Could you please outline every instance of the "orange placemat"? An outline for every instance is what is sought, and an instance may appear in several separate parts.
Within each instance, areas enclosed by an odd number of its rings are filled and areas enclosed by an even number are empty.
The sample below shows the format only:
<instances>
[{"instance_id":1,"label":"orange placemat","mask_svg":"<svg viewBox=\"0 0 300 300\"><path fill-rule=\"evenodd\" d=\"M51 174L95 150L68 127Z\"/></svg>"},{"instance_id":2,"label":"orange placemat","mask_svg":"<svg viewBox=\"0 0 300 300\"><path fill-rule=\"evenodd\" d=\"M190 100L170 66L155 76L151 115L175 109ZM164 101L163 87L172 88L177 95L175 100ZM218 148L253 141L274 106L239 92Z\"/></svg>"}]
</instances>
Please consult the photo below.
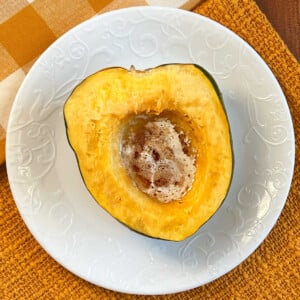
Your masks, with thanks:
<instances>
[{"instance_id":1,"label":"orange placemat","mask_svg":"<svg viewBox=\"0 0 300 300\"><path fill-rule=\"evenodd\" d=\"M178 294L161 296L145 296L127 295L107 290L93 285L75 276L56 263L36 242L22 221L12 198L7 180L5 166L0 167L0 299L170 299L300 299L300 293L300 211L299 207L300 191L300 157L297 156L293 184L286 205L278 222L270 234L257 251L239 266L226 275L205 286ZM298 63L272 28L265 17L252 0L207 0L197 8L194 12L205 15L220 22L234 31L247 41L256 49L269 65L278 79L285 94L293 117L296 137L296 152L300 144L300 68Z\"/></svg>"}]
</instances>

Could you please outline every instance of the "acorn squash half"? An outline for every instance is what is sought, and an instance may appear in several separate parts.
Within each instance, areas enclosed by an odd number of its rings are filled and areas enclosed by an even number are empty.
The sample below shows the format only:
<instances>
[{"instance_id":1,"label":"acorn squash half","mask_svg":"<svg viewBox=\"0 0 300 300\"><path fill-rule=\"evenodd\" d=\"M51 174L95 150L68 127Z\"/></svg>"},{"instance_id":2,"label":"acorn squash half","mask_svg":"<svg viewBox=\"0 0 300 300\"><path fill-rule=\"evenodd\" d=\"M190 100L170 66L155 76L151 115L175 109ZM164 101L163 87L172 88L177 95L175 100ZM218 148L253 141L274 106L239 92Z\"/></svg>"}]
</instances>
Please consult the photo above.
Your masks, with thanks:
<instances>
[{"instance_id":1,"label":"acorn squash half","mask_svg":"<svg viewBox=\"0 0 300 300\"><path fill-rule=\"evenodd\" d=\"M208 72L194 64L169 64L142 71L128 70L118 67L104 69L88 77L76 87L65 103L64 112L68 140L76 155L82 177L87 188L96 201L112 216L132 229L150 237L176 241L181 241L196 232L217 210L226 196L230 185L233 167L233 157L229 123L222 103L221 96L216 84ZM147 175L156 162L155 170L162 167L157 186L152 187L152 193L147 189L152 184L153 174ZM166 161L170 162L172 166L161 167ZM134 163L137 159L139 163L138 168ZM160 193L164 193L163 197L155 196ZM168 155L179 153L177 157Z\"/></svg>"}]
</instances>

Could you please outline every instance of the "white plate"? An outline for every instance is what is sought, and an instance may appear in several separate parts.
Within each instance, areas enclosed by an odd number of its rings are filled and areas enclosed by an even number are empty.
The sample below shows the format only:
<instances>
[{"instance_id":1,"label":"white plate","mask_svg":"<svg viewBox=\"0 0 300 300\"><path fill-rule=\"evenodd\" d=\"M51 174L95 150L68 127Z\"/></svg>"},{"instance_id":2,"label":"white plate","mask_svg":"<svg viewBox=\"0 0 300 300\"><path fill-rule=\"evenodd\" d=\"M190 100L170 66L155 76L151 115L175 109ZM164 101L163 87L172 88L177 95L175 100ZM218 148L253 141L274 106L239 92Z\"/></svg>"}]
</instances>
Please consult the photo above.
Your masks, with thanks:
<instances>
[{"instance_id":1,"label":"white plate","mask_svg":"<svg viewBox=\"0 0 300 300\"><path fill-rule=\"evenodd\" d=\"M10 116L7 139L7 166L10 184L18 209L31 232L46 251L63 266L79 276L95 284L117 291L140 294L158 294L178 292L200 286L221 276L239 264L259 246L274 225L284 205L290 186L294 163L294 134L289 110L284 96L275 78L265 63L251 47L236 35L219 24L199 15L175 9L142 7L120 10L98 16L79 25L57 40L36 62L25 79L18 93ZM135 67L140 70L171 62L196 63L204 67L213 75L222 91L231 126L235 160L234 176L229 193L220 210L193 236L182 242L170 242L147 238L132 231L118 222L99 207L89 194L82 181L74 154L67 141L62 109L65 101L72 90L82 79L100 69L112 66Z\"/></svg>"}]
</instances>

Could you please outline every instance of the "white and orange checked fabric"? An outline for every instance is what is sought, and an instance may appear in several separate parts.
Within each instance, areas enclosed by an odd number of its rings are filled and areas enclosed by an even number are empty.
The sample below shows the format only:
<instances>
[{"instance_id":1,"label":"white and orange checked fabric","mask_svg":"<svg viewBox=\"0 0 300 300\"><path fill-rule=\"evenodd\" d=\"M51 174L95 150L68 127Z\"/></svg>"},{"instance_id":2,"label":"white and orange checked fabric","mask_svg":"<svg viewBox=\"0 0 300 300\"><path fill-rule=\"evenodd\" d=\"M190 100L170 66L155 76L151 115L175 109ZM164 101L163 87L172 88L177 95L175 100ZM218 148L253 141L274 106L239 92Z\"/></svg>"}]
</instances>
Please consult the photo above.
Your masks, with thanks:
<instances>
[{"instance_id":1,"label":"white and orange checked fabric","mask_svg":"<svg viewBox=\"0 0 300 300\"><path fill-rule=\"evenodd\" d=\"M156 6L168 6L190 10L202 1L200 0L99 0L0 0L0 165L4 160L4 155L5 133L12 103L19 87L28 71L40 54L53 42L66 31L83 21L99 13L115 9L133 6L151 5Z\"/></svg>"}]
</instances>

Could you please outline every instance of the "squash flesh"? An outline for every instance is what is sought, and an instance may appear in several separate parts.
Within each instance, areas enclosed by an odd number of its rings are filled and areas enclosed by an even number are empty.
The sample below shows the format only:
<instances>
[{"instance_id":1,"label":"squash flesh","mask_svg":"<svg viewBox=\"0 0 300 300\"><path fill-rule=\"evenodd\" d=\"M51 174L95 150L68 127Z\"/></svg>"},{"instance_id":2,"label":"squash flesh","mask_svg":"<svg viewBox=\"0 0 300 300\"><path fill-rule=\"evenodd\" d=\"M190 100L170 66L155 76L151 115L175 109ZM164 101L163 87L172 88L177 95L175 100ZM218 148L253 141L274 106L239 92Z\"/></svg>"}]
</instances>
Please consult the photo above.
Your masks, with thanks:
<instances>
[{"instance_id":1,"label":"squash flesh","mask_svg":"<svg viewBox=\"0 0 300 300\"><path fill-rule=\"evenodd\" d=\"M67 101L64 108L68 139L77 157L83 179L88 189L97 202L114 217L131 228L146 235L153 237L169 240L180 241L191 235L214 214L226 196L229 187L232 174L232 154L229 125L219 96L212 83L205 73L193 65L179 65L175 64L162 66L141 72L119 68L114 68L103 70L87 78L75 89ZM120 153L120 132L130 117L136 114L153 113L159 115L165 111L174 111L181 117L178 121L191 138L192 144L197 150L195 179L192 188L181 200L168 203L161 203L141 192L133 185L121 162Z\"/></svg>"}]
</instances>

